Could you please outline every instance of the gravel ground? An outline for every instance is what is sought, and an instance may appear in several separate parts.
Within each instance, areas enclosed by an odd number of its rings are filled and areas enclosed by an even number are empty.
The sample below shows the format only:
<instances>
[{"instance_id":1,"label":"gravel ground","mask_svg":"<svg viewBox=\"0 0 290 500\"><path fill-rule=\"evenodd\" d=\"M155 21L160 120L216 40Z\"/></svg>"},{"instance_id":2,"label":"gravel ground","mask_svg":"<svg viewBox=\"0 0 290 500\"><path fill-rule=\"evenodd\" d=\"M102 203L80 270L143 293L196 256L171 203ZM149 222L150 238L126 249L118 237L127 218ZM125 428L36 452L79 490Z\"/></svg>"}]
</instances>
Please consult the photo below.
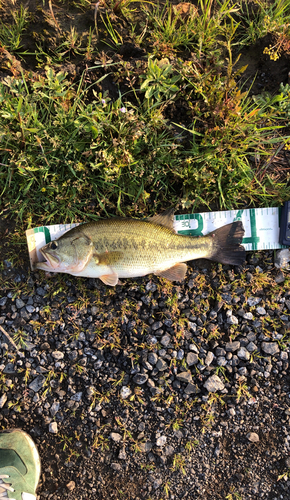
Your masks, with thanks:
<instances>
[{"instance_id":1,"label":"gravel ground","mask_svg":"<svg viewBox=\"0 0 290 500\"><path fill-rule=\"evenodd\" d=\"M79 500L100 499L243 499L290 499L290 411L289 366L290 286L289 273L274 266L274 251L247 253L247 262L242 269L201 261L193 263L183 284L173 284L153 276L125 281L114 288L105 287L99 280L74 278L67 275L47 276L43 273L30 273L26 257L21 269L6 255L0 274L0 325L18 345L17 350L0 331L0 428L20 427L31 434L39 448L43 466L38 498Z\"/></svg>"}]
</instances>

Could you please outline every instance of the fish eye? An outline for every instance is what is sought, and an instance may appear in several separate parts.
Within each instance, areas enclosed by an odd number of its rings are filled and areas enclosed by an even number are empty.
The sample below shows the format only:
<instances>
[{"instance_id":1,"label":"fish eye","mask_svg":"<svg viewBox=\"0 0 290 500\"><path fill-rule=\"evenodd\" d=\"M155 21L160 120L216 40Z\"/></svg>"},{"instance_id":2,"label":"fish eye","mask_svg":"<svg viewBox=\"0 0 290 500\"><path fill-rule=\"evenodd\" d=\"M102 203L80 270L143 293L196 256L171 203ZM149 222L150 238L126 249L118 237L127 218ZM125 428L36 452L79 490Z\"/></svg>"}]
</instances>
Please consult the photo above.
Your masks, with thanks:
<instances>
[{"instance_id":1,"label":"fish eye","mask_svg":"<svg viewBox=\"0 0 290 500\"><path fill-rule=\"evenodd\" d=\"M53 241L54 242L51 242L50 248L54 250L56 249L58 245L57 244L57 243Z\"/></svg>"}]
</instances>

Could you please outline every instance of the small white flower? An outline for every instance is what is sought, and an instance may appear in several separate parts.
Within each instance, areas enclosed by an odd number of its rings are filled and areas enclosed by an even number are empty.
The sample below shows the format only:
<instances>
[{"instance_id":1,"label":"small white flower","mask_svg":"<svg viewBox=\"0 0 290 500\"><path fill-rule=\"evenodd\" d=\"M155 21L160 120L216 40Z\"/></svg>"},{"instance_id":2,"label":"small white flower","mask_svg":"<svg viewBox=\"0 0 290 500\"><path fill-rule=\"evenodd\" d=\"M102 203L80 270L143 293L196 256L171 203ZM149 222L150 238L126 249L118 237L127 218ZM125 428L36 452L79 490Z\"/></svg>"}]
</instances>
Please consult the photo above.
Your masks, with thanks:
<instances>
[{"instance_id":1,"label":"small white flower","mask_svg":"<svg viewBox=\"0 0 290 500\"><path fill-rule=\"evenodd\" d=\"M123 113L126 113L127 109L124 107L122 107L122 109L121 107L119 111Z\"/></svg>"}]
</instances>

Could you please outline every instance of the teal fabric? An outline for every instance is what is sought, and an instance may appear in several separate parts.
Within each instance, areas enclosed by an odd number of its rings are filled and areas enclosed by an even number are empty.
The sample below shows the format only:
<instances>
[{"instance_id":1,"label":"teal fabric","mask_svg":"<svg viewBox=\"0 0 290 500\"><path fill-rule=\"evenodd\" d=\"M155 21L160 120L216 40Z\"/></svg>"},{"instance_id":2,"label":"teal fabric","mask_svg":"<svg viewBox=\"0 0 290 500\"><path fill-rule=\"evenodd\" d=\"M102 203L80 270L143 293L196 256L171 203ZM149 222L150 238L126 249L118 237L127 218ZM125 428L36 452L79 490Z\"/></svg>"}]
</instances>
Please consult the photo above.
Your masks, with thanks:
<instances>
[{"instance_id":1,"label":"teal fabric","mask_svg":"<svg viewBox=\"0 0 290 500\"><path fill-rule=\"evenodd\" d=\"M20 474L18 470L13 467L4 467L0 469L0 475L4 474L10 477L2 480L6 483L12 486L15 491L13 492L7 491L8 498L14 498L17 500L22 500L22 492L30 493L35 495L35 490L32 489L30 485L26 482L24 477Z\"/></svg>"},{"instance_id":2,"label":"teal fabric","mask_svg":"<svg viewBox=\"0 0 290 500\"><path fill-rule=\"evenodd\" d=\"M13 467L14 467L19 470L19 471L22 475L26 474L27 470L24 464L19 456L14 450L6 449L1 449L0 458L0 469L8 465L8 464Z\"/></svg>"},{"instance_id":3,"label":"teal fabric","mask_svg":"<svg viewBox=\"0 0 290 500\"><path fill-rule=\"evenodd\" d=\"M40 473L40 461L38 453L34 443L28 434L18 429L13 429L9 431L0 432L0 475L7 475L10 477L3 479L3 482L9 484L16 491L12 492L7 491L8 498L14 498L17 500L22 500L22 492L36 495L36 489L39 481Z\"/></svg>"}]
</instances>

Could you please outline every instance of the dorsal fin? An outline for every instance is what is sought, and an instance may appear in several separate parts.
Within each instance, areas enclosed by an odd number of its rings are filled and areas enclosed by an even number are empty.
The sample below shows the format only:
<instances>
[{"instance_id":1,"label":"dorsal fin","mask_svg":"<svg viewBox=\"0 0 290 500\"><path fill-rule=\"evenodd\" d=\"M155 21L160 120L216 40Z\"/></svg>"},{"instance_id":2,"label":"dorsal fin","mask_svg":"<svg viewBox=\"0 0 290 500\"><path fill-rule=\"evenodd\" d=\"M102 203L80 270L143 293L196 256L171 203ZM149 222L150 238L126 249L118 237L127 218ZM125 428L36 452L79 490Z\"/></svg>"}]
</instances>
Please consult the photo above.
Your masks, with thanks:
<instances>
[{"instance_id":1,"label":"dorsal fin","mask_svg":"<svg viewBox=\"0 0 290 500\"><path fill-rule=\"evenodd\" d=\"M173 225L174 219L174 208L170 208L166 210L161 214L158 214L146 219L146 221L151 222L155 224L161 225L173 231L174 231Z\"/></svg>"}]
</instances>

